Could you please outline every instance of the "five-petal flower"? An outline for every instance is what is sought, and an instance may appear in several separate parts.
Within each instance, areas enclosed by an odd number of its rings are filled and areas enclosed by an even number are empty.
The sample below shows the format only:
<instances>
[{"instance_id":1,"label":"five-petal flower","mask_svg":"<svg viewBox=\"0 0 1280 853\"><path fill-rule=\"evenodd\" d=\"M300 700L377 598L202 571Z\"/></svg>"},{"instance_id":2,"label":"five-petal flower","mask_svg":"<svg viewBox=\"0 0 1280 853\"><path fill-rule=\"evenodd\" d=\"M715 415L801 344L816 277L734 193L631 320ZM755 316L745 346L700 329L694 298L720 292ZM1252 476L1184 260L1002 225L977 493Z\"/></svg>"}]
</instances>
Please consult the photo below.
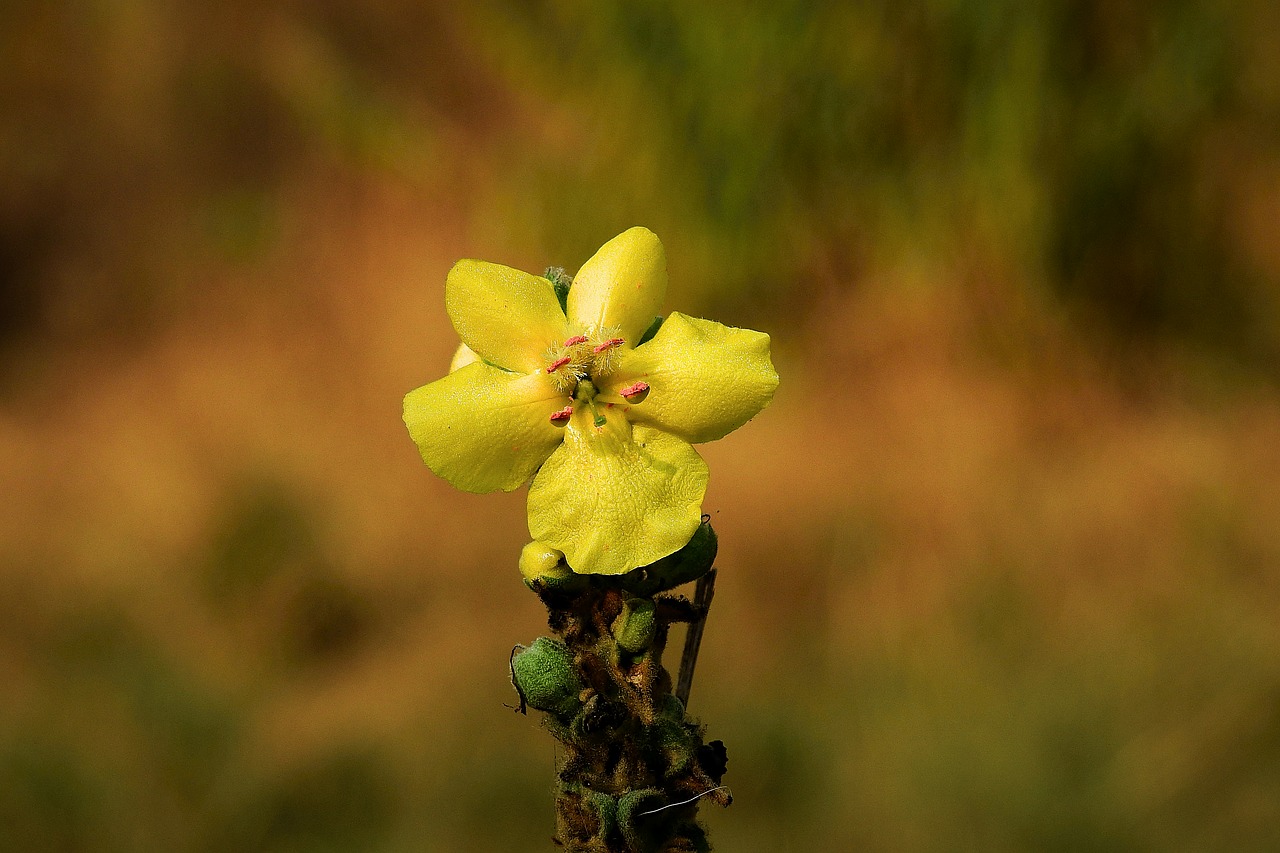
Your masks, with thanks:
<instances>
[{"instance_id":1,"label":"five-petal flower","mask_svg":"<svg viewBox=\"0 0 1280 853\"><path fill-rule=\"evenodd\" d=\"M570 567L583 574L621 574L679 550L698 527L709 472L691 444L717 439L747 422L769 402L779 379L769 358L769 335L672 313L650 339L644 337L662 306L667 281L664 248L654 233L637 226L606 243L577 273L562 305L550 280L496 264L464 259L453 267L446 282L446 308L462 342L449 375L406 395L403 418L428 467L454 485L472 493L514 489L533 477L528 496L528 523L533 538L563 552Z\"/></svg>"}]
</instances>

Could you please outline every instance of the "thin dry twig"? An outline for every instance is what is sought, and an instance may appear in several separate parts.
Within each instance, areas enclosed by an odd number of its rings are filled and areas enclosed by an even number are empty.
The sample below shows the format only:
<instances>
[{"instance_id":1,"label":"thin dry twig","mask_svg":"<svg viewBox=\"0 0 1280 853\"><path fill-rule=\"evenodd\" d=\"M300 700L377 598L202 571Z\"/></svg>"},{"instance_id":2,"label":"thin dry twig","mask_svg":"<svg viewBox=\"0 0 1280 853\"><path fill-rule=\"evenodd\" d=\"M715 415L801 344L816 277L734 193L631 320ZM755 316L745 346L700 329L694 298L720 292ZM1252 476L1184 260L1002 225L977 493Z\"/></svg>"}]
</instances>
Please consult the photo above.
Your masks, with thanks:
<instances>
[{"instance_id":1,"label":"thin dry twig","mask_svg":"<svg viewBox=\"0 0 1280 853\"><path fill-rule=\"evenodd\" d=\"M716 569L713 568L697 581L693 603L699 615L696 620L689 624L682 655L675 694L682 704L687 708L697 658L705 624L714 592Z\"/></svg>"}]
</instances>

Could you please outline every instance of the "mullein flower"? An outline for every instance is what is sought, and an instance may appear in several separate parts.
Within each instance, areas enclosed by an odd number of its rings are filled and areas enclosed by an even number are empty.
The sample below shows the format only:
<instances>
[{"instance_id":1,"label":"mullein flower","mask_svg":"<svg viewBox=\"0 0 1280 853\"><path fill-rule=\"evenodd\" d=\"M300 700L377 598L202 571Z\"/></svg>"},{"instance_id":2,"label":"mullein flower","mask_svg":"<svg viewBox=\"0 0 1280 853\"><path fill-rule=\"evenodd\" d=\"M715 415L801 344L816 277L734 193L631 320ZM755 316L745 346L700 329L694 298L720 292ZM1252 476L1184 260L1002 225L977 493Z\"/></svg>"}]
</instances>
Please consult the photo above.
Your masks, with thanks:
<instances>
[{"instance_id":1,"label":"mullein flower","mask_svg":"<svg viewBox=\"0 0 1280 853\"><path fill-rule=\"evenodd\" d=\"M664 248L654 233L637 226L608 242L580 269L562 303L549 279L491 263L466 259L453 266L446 283L446 309L462 341L447 376L406 395L403 418L428 467L454 485L469 492L511 491L531 479L527 520L533 539L563 553L568 566L578 573L619 575L680 550L699 527L708 471L692 444L718 439L747 422L768 404L779 380L769 358L769 336L672 312L650 338L645 338L662 306L667 282Z\"/></svg>"}]
</instances>

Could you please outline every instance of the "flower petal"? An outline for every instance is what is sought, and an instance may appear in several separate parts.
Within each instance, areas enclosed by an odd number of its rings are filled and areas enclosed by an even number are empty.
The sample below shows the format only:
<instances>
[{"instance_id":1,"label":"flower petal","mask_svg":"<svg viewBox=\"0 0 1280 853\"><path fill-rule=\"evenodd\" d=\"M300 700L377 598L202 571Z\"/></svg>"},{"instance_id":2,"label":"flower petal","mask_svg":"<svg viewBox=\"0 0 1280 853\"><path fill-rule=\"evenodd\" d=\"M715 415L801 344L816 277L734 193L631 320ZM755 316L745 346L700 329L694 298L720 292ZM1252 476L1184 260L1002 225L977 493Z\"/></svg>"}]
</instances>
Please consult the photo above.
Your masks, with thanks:
<instances>
[{"instance_id":1,"label":"flower petal","mask_svg":"<svg viewBox=\"0 0 1280 853\"><path fill-rule=\"evenodd\" d=\"M566 396L556 391L544 373L522 374L508 372L478 361L408 394L404 400L404 420L428 467L458 488L472 492L510 491L524 484L563 439L563 430L551 424L550 416L567 402Z\"/></svg>"},{"instance_id":2,"label":"flower petal","mask_svg":"<svg viewBox=\"0 0 1280 853\"><path fill-rule=\"evenodd\" d=\"M746 423L769 403L779 380L770 358L770 337L765 333L736 328L673 312L650 342L624 354L616 372L604 383L599 400L622 407L632 422L650 424L695 444L718 439ZM640 381L647 383L650 389L641 403L630 404L617 392Z\"/></svg>"},{"instance_id":3,"label":"flower petal","mask_svg":"<svg viewBox=\"0 0 1280 853\"><path fill-rule=\"evenodd\" d=\"M544 364L547 349L567 336L565 317L550 281L506 266L475 260L461 260L451 269L446 282L446 310L463 343L489 362L510 370L532 373Z\"/></svg>"},{"instance_id":4,"label":"flower petal","mask_svg":"<svg viewBox=\"0 0 1280 853\"><path fill-rule=\"evenodd\" d=\"M570 567L582 574L618 575L660 559L685 545L700 523L701 505L708 479L708 468L696 451L683 440L645 426L631 426L614 408L603 427L593 426L591 407L579 402L566 429L564 444L555 450L534 479L528 496L529 526L532 537L563 552Z\"/></svg>"},{"instance_id":5,"label":"flower petal","mask_svg":"<svg viewBox=\"0 0 1280 853\"><path fill-rule=\"evenodd\" d=\"M597 333L616 329L630 346L635 346L662 306L667 284L665 251L659 238L645 227L634 227L604 244L582 267L574 279L567 297L567 314L573 324Z\"/></svg>"}]
</instances>

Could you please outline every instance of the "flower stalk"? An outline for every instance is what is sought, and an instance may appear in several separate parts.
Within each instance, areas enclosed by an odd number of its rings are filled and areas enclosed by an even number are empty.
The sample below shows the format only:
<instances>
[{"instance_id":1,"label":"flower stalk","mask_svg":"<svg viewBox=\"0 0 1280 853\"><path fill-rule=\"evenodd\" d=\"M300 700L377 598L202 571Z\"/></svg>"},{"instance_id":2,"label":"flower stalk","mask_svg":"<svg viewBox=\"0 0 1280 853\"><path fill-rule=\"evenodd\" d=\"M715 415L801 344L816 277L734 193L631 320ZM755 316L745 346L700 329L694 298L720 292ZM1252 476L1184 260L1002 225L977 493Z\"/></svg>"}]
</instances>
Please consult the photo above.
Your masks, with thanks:
<instances>
[{"instance_id":1,"label":"flower stalk","mask_svg":"<svg viewBox=\"0 0 1280 853\"><path fill-rule=\"evenodd\" d=\"M708 579L716 546L714 532L705 520L688 546L676 555L620 577L568 575L552 570L525 580L546 605L553 637L543 637L513 654L511 669L522 712L527 706L545 711L544 726L562 744L555 785L556 844L573 853L697 853L712 849L696 815L703 800L727 807L733 798L722 782L728 761L723 743L704 740L704 727L686 713L692 658L687 652L682 663L683 697L662 661L672 625L689 624L691 641L705 618L707 606L669 591L697 574Z\"/></svg>"}]
</instances>

